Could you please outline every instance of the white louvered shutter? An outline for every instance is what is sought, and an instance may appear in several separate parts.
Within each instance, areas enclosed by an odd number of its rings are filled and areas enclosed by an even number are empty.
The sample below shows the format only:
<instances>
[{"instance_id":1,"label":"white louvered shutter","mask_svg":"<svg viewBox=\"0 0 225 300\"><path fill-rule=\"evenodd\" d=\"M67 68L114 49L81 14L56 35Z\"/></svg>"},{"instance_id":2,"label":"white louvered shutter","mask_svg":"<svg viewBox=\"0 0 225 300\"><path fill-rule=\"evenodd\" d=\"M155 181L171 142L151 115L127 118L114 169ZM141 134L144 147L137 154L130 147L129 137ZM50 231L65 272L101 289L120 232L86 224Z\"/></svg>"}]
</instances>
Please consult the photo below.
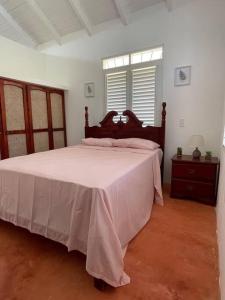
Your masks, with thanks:
<instances>
[{"instance_id":1,"label":"white louvered shutter","mask_svg":"<svg viewBox=\"0 0 225 300\"><path fill-rule=\"evenodd\" d=\"M154 126L155 117L156 85L156 66L150 66L152 67L147 67L135 69L132 70L132 110L137 116L141 121L143 121L145 126L149 125Z\"/></svg>"},{"instance_id":2,"label":"white louvered shutter","mask_svg":"<svg viewBox=\"0 0 225 300\"><path fill-rule=\"evenodd\" d=\"M126 111L127 90L127 71L122 71L124 72L119 72L108 74L106 74L106 87L107 107L107 112L112 111L112 110L117 111L120 116L125 109ZM120 117L116 117L115 119L114 117L114 121L118 121Z\"/></svg>"}]
</instances>

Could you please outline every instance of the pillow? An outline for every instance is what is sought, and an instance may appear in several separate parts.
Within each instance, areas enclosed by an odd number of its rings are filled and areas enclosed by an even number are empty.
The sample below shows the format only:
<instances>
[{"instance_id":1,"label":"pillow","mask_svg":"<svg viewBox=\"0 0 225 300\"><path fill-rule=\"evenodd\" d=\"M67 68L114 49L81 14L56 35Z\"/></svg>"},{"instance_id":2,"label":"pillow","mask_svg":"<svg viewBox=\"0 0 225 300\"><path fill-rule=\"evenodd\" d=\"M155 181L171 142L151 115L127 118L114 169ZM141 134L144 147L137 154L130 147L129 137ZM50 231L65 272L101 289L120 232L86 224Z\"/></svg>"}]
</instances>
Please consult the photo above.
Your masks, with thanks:
<instances>
[{"instance_id":1,"label":"pillow","mask_svg":"<svg viewBox=\"0 0 225 300\"><path fill-rule=\"evenodd\" d=\"M108 138L85 138L83 139L82 140L82 144L88 145L91 146L95 146L108 147L112 147L112 140L114 139Z\"/></svg>"},{"instance_id":2,"label":"pillow","mask_svg":"<svg viewBox=\"0 0 225 300\"><path fill-rule=\"evenodd\" d=\"M152 141L144 139L138 138L129 138L125 139L120 139L116 140L116 139L112 141L112 143L114 147L131 148L146 149L150 150L154 150L160 147L160 145Z\"/></svg>"}]
</instances>

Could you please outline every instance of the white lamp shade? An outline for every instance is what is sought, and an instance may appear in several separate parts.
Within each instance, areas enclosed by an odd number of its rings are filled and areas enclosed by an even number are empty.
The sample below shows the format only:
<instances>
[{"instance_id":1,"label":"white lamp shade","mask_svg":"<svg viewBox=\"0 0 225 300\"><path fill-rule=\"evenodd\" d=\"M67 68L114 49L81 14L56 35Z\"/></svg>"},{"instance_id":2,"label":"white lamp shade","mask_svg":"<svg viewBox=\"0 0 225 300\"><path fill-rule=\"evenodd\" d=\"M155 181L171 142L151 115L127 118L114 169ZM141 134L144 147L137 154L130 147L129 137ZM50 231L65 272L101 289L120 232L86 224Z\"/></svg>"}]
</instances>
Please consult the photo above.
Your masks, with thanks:
<instances>
[{"instance_id":1,"label":"white lamp shade","mask_svg":"<svg viewBox=\"0 0 225 300\"><path fill-rule=\"evenodd\" d=\"M190 139L188 144L189 144L190 147L199 147L204 146L204 139L202 135L192 135Z\"/></svg>"}]
</instances>

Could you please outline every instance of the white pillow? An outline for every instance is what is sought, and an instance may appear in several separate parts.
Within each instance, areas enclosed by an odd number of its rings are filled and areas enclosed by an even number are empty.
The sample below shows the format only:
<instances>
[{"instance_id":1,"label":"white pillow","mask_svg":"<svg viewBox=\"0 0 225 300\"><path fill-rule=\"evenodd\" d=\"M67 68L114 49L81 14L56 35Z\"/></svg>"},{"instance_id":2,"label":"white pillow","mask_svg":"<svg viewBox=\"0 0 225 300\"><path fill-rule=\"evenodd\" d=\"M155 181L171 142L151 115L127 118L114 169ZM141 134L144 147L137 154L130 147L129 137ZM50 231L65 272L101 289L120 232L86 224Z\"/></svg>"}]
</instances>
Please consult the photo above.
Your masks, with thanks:
<instances>
[{"instance_id":1,"label":"white pillow","mask_svg":"<svg viewBox=\"0 0 225 300\"><path fill-rule=\"evenodd\" d=\"M112 140L114 139L108 138L85 138L83 139L82 140L82 144L88 145L91 146L95 146L108 147L112 147Z\"/></svg>"},{"instance_id":2,"label":"white pillow","mask_svg":"<svg viewBox=\"0 0 225 300\"><path fill-rule=\"evenodd\" d=\"M154 150L160 147L160 145L150 140L143 139L139 138L129 138L125 139L113 139L112 143L114 147L131 148L143 149Z\"/></svg>"}]
</instances>

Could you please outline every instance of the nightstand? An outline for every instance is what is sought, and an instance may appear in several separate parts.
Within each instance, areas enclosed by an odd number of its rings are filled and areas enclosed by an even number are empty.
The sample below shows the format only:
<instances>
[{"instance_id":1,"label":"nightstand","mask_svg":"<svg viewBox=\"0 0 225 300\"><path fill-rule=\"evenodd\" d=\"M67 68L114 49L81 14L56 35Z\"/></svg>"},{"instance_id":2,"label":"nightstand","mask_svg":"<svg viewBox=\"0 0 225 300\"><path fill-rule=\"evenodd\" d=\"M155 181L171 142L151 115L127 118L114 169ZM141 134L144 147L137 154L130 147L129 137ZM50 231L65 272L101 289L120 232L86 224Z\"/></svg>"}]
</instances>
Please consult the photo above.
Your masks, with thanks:
<instances>
[{"instance_id":1,"label":"nightstand","mask_svg":"<svg viewBox=\"0 0 225 300\"><path fill-rule=\"evenodd\" d=\"M178 158L176 154L172 159L172 167L171 190L171 197L178 198L183 198L193 200L210 205L216 206L217 191L219 168L219 161L217 157L214 157L210 160L205 160L204 156L197 160L193 159L191 155L184 155Z\"/></svg>"}]
</instances>

